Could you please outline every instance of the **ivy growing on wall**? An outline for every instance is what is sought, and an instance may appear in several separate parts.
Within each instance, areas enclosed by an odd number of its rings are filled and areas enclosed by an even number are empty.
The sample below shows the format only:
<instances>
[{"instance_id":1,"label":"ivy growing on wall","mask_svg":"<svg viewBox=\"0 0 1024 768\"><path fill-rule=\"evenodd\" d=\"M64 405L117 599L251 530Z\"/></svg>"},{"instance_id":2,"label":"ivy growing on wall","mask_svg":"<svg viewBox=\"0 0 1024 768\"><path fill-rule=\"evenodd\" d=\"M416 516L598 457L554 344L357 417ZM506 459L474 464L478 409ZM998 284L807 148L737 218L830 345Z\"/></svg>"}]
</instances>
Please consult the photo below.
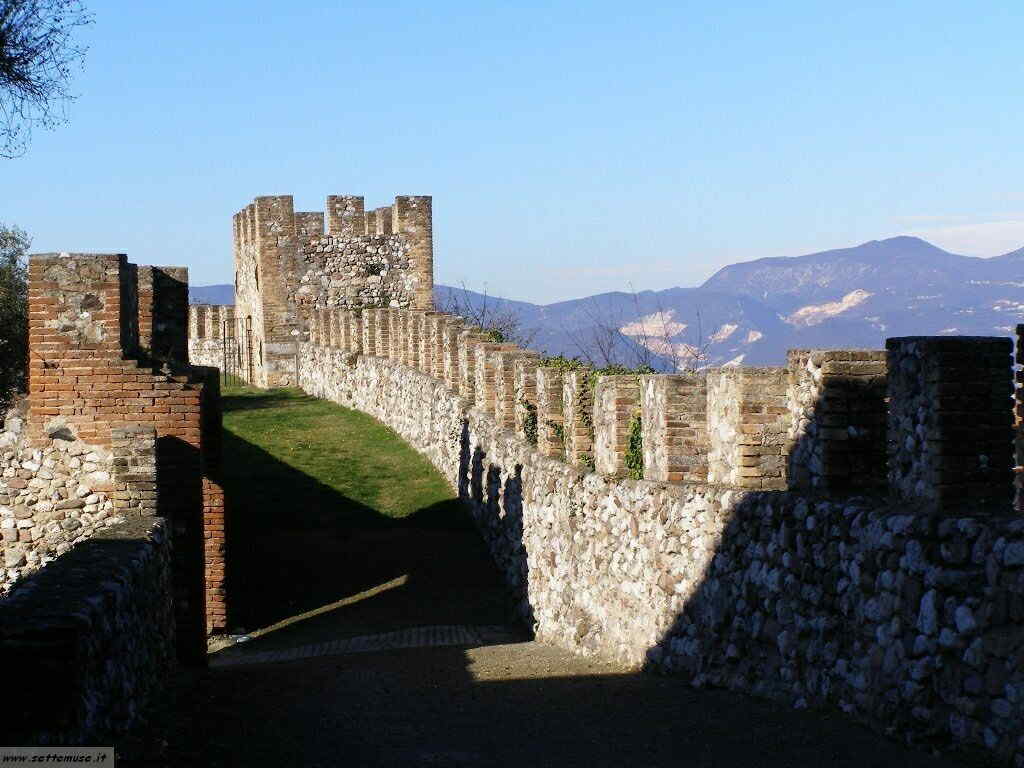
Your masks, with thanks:
<instances>
[{"instance_id":1,"label":"ivy growing on wall","mask_svg":"<svg viewBox=\"0 0 1024 768\"><path fill-rule=\"evenodd\" d=\"M564 448L566 441L566 434L563 424L549 420L544 423L552 431L555 436L556 440L560 442Z\"/></svg>"},{"instance_id":2,"label":"ivy growing on wall","mask_svg":"<svg viewBox=\"0 0 1024 768\"><path fill-rule=\"evenodd\" d=\"M629 425L627 446L625 451L624 460L628 476L636 480L643 480L644 472L643 449L642 416L638 409L631 419Z\"/></svg>"},{"instance_id":3,"label":"ivy growing on wall","mask_svg":"<svg viewBox=\"0 0 1024 768\"><path fill-rule=\"evenodd\" d=\"M526 439L532 445L537 445L538 441L538 418L536 405L521 397L520 404L525 410L525 415L523 423L523 428Z\"/></svg>"},{"instance_id":4,"label":"ivy growing on wall","mask_svg":"<svg viewBox=\"0 0 1024 768\"><path fill-rule=\"evenodd\" d=\"M655 373L654 369L646 365L632 368L620 365L611 365L596 369L579 359L560 356L544 357L539 364L543 367L555 368L565 373L580 371L586 372L576 396L576 407L580 423L588 430L592 443L594 439L594 426L593 422L594 400L597 382L602 376L613 375L642 375ZM630 438L626 456L626 463L631 477L641 480L643 471L642 426L639 412L630 423ZM563 425L549 421L545 423L565 446L566 440L566 433ZM591 471L595 469L595 458L592 452L578 457L579 465Z\"/></svg>"}]
</instances>

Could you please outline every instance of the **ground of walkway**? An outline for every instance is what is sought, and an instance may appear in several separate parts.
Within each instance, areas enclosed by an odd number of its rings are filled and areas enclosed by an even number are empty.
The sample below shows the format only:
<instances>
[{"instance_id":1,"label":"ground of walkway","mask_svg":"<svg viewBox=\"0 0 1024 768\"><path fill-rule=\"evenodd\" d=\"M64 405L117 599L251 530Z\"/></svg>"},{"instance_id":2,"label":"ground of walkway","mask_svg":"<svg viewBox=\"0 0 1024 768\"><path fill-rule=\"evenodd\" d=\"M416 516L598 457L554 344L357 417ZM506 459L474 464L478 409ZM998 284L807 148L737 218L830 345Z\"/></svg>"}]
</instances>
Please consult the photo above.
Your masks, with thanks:
<instances>
[{"instance_id":1,"label":"ground of walkway","mask_svg":"<svg viewBox=\"0 0 1024 768\"><path fill-rule=\"evenodd\" d=\"M677 680L633 673L612 662L584 658L535 642L509 617L503 586L481 542L441 478L392 432L365 416L288 391L232 391L226 400L227 489L237 525L229 533L233 565L230 589L239 598L235 629L248 640L213 644L210 670L185 674L177 682L155 763L170 765L245 766L587 766L893 766L951 766L971 763L904 748L832 712L795 711L777 704L723 691L694 690Z\"/></svg>"}]
</instances>

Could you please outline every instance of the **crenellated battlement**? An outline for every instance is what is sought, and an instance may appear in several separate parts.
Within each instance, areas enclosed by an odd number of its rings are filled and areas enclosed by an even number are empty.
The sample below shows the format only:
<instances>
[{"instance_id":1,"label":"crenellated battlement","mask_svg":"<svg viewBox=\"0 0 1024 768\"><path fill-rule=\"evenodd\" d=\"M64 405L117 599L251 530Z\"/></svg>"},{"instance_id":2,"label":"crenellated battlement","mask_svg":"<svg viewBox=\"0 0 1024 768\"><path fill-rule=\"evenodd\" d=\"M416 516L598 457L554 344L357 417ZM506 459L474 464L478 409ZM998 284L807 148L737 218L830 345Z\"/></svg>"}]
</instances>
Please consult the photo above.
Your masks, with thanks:
<instances>
[{"instance_id":1,"label":"crenellated battlement","mask_svg":"<svg viewBox=\"0 0 1024 768\"><path fill-rule=\"evenodd\" d=\"M494 342L456 316L441 313L378 308L356 312L340 309L318 309L309 337L311 345L388 359L440 380L459 397L547 455L609 477L627 477L627 451L636 449L638 438L629 434L640 426L642 476L654 481L698 483L752 490L802 490L816 493L887 492L909 501L947 510L969 502L1011 510L1013 456L1011 343L1006 339L890 338L887 350L792 350L785 367L723 367L690 374L601 375L588 369L547 368L537 354L511 344ZM354 328L350 334L328 335L327 328Z\"/></svg>"},{"instance_id":2,"label":"crenellated battlement","mask_svg":"<svg viewBox=\"0 0 1024 768\"><path fill-rule=\"evenodd\" d=\"M605 653L704 685L756 692L803 706L837 706L877 726L916 738L978 745L1003 757L1020 752L1023 678L1015 650L1024 639L1013 605L1019 605L1024 564L1024 529L1012 500L1011 344L1006 339L894 338L884 350L792 350L784 367L726 367L682 374L607 374L499 342L458 316L401 309L323 309L301 347L298 382L306 392L374 415L408 441L443 473L469 510L537 639L585 653ZM360 329L346 337L319 333L321 326Z\"/></svg>"},{"instance_id":3,"label":"crenellated battlement","mask_svg":"<svg viewBox=\"0 0 1024 768\"><path fill-rule=\"evenodd\" d=\"M323 212L296 212L291 195L258 197L233 217L236 317L245 331L237 336L246 346L241 355L253 364L244 366L245 377L260 386L293 383L297 333L304 333L314 312L329 307L356 309L387 307L427 310L433 309L432 199L428 196L397 196L392 205L366 210L361 195L328 195Z\"/></svg>"},{"instance_id":4,"label":"crenellated battlement","mask_svg":"<svg viewBox=\"0 0 1024 768\"><path fill-rule=\"evenodd\" d=\"M1002 755L1020 754L1024 677L1019 669L1024 531L1014 493L1012 348L1007 338L889 338L885 350L791 350L783 367L720 367L671 375L593 370L576 361L546 359L433 307L430 198L400 197L389 207L368 210L359 196L330 196L323 214L293 212L290 197L258 198L235 217L236 281L235 335L210 336L216 321L224 329L227 309L192 309L190 349L221 356L257 386L294 382L307 392L367 412L392 428L432 462L466 504L536 638L584 653L606 653L705 684L752 691L803 704L840 707L884 729L978 745ZM1018 412L1024 412L1024 389L1017 388ZM1017 354L1024 359L1024 325Z\"/></svg>"},{"instance_id":5,"label":"crenellated battlement","mask_svg":"<svg viewBox=\"0 0 1024 768\"><path fill-rule=\"evenodd\" d=\"M5 574L0 570L0 585L8 585L25 576L19 568L41 565L64 545L83 540L116 519L102 505L105 494L115 513L131 508L173 519L179 637L183 657L203 658L206 632L224 630L225 614L223 583L223 501L219 483L220 407L217 371L188 365L188 334L210 334L209 323L225 313L221 308L187 306L188 276L186 268L132 265L124 254L84 253L32 254L28 264L28 394L22 406L25 415L9 421L7 434L0 437L12 450L3 452L1 464L21 462L19 467L5 465L0 482L0 517L9 517L14 507L25 508L19 527L26 535L3 535ZM68 473L81 475L76 484L53 480L55 474L33 457L41 455L65 457ZM69 489L77 487L78 497L95 498L86 504L67 499ZM69 512L54 513L53 503L64 503ZM39 486L48 490L36 499Z\"/></svg>"}]
</instances>

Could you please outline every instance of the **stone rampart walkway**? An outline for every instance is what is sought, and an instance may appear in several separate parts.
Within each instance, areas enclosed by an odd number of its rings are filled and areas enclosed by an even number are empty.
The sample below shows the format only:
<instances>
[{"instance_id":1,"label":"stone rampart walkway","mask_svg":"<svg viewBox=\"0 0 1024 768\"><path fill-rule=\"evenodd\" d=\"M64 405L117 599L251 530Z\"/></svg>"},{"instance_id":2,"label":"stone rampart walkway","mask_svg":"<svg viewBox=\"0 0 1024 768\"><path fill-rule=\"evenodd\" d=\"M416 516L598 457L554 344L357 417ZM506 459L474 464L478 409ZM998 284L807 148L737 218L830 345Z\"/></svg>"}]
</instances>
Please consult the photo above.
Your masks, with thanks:
<instances>
[{"instance_id":1,"label":"stone rampart walkway","mask_svg":"<svg viewBox=\"0 0 1024 768\"><path fill-rule=\"evenodd\" d=\"M523 629L507 621L503 587L476 533L457 521L457 508L431 502L442 514L389 520L311 475L320 460L302 452L291 466L265 434L247 434L246 419L263 430L274 414L263 412L228 420L234 461L246 463L245 483L274 482L273 498L302 500L293 509L243 510L266 525L242 526L250 553L236 577L251 588L248 616L267 621L246 627L247 642L218 644L208 670L181 683L163 757L165 765L346 767L467 766L616 766L848 766L852 768L965 765L964 761L939 758L888 741L836 713L800 711L724 691L695 690L673 679L637 674L609 661L582 657L531 641ZM367 417L317 402L318 419L337 419L330 432L358 433ZM384 460L337 444L331 448L352 473L369 473L365 463ZM292 401L270 399L258 408L301 408ZM270 490L251 486L242 497L254 503ZM418 459L397 444L401 463ZM410 477L426 470L411 465Z\"/></svg>"}]
</instances>

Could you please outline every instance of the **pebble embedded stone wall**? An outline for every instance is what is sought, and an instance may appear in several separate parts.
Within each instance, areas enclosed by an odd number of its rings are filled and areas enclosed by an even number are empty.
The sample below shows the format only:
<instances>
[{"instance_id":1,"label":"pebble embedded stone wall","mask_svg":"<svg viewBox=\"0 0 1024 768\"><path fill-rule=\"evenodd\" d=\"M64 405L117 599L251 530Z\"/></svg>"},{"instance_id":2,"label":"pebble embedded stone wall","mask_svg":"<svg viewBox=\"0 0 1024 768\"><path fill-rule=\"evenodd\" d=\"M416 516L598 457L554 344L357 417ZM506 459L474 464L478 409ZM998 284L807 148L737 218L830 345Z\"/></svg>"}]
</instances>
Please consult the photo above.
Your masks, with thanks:
<instances>
[{"instance_id":1,"label":"pebble embedded stone wall","mask_svg":"<svg viewBox=\"0 0 1024 768\"><path fill-rule=\"evenodd\" d=\"M688 678L695 685L713 684L784 699L795 706L833 704L877 727L913 740L981 746L1006 761L1024 762L1024 521L975 513L968 504L957 515L935 509L910 515L880 496L836 498L708 484L671 485L604 478L543 455L442 382L393 361L306 344L301 351L300 384L307 392L367 412L390 426L434 464L467 503L526 619L534 625L538 639L586 652L600 652ZM747 400L762 418L753 427L775 426L789 418L785 398L789 380L784 369L770 372L768 392L709 390L709 414L722 407L714 396ZM782 460L786 430L770 429L772 454ZM718 421L743 426L739 416Z\"/></svg>"},{"instance_id":2,"label":"pebble embedded stone wall","mask_svg":"<svg viewBox=\"0 0 1024 768\"><path fill-rule=\"evenodd\" d=\"M418 276L412 269L409 253L410 245L400 234L374 235L324 236L308 240L302 248L302 257L306 268L296 292L296 299L300 306L357 309L373 307L411 308L415 300Z\"/></svg>"},{"instance_id":3,"label":"pebble embedded stone wall","mask_svg":"<svg viewBox=\"0 0 1024 768\"><path fill-rule=\"evenodd\" d=\"M7 415L0 437L0 533L3 539L3 568L0 572L0 593L5 592L24 576L44 566L99 531L123 520L114 506L113 456L110 450L92 446L71 438L71 434L58 432L41 444L32 444L27 435L27 401L21 401Z\"/></svg>"},{"instance_id":4,"label":"pebble embedded stone wall","mask_svg":"<svg viewBox=\"0 0 1024 768\"><path fill-rule=\"evenodd\" d=\"M164 520L150 516L136 516L104 528L49 565L23 578L0 603L0 656L4 661L4 698L10 704L0 722L0 744L51 745L110 743L136 724L153 699L166 693L166 679L174 661L175 627L172 593L170 533Z\"/></svg>"}]
</instances>

